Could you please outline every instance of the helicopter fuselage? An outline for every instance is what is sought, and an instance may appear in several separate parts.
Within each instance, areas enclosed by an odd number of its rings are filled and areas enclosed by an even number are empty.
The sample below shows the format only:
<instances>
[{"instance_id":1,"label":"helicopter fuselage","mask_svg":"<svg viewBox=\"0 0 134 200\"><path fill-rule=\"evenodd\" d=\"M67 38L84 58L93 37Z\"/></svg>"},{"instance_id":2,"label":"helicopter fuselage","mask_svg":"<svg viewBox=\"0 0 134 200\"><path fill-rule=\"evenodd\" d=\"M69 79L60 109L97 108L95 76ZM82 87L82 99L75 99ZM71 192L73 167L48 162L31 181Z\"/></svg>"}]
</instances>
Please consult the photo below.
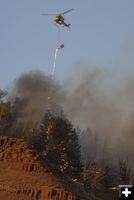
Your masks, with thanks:
<instances>
[{"instance_id":1,"label":"helicopter fuselage","mask_svg":"<svg viewBox=\"0 0 134 200\"><path fill-rule=\"evenodd\" d=\"M57 15L54 20L57 24L66 26L67 27L71 26L69 25L71 24L66 24L62 15Z\"/></svg>"}]
</instances>

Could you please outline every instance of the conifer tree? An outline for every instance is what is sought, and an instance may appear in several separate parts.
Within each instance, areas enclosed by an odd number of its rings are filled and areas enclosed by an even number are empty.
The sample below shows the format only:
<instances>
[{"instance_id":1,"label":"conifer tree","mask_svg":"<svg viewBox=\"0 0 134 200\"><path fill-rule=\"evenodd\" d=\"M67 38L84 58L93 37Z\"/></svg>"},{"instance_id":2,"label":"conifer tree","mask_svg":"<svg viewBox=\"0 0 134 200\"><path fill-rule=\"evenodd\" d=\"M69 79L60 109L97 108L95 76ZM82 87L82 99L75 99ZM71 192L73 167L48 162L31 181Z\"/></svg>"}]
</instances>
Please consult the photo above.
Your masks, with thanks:
<instances>
[{"instance_id":1,"label":"conifer tree","mask_svg":"<svg viewBox=\"0 0 134 200\"><path fill-rule=\"evenodd\" d=\"M9 133L11 130L11 128L13 121L11 106L10 102L0 102L0 134L5 135L9 134Z\"/></svg>"},{"instance_id":2,"label":"conifer tree","mask_svg":"<svg viewBox=\"0 0 134 200\"><path fill-rule=\"evenodd\" d=\"M63 112L59 115L58 116L54 114L49 110L48 111L44 116L41 123L39 131L39 135L44 154L46 157L50 162L52 167L57 171L64 173L66 173L72 177L78 179L80 175L81 162L80 159L80 147L78 141L78 137L74 128L73 127L72 123L67 119Z\"/></svg>"}]
</instances>

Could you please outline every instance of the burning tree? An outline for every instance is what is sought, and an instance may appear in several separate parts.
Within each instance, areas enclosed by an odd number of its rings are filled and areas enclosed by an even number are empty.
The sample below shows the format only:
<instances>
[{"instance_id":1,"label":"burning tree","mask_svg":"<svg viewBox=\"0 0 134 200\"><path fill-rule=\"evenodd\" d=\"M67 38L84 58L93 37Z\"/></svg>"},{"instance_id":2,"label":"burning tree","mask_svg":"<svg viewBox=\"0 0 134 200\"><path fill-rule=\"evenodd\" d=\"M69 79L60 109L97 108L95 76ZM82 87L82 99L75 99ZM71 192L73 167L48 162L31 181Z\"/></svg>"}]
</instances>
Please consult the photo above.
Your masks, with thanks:
<instances>
[{"instance_id":1,"label":"burning tree","mask_svg":"<svg viewBox=\"0 0 134 200\"><path fill-rule=\"evenodd\" d=\"M96 163L86 162L85 163L83 169L83 178L84 186L87 191L91 189L103 189L103 184L104 172Z\"/></svg>"},{"instance_id":2,"label":"burning tree","mask_svg":"<svg viewBox=\"0 0 134 200\"><path fill-rule=\"evenodd\" d=\"M73 127L72 123L67 119L63 113L59 116L53 115L50 110L44 115L44 116L41 123L38 136L40 137L41 144L44 154L46 157L50 162L53 169L57 171L66 173L72 177L78 179L80 175L80 169L81 165L80 158L80 147L78 141L78 137L74 128Z\"/></svg>"}]
</instances>

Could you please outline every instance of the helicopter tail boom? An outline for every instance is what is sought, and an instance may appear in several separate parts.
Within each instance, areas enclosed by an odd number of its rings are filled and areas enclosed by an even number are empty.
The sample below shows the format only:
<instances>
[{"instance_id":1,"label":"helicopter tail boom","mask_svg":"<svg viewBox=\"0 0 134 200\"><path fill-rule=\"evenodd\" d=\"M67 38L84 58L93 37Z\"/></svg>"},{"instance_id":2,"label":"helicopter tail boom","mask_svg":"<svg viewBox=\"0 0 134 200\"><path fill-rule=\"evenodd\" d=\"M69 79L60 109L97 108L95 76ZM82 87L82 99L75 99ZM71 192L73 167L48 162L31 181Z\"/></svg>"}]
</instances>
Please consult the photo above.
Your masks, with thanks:
<instances>
[{"instance_id":1,"label":"helicopter tail boom","mask_svg":"<svg viewBox=\"0 0 134 200\"><path fill-rule=\"evenodd\" d=\"M70 24L66 24L64 21L64 26L68 27L69 29L70 27L71 24L69 23Z\"/></svg>"}]
</instances>

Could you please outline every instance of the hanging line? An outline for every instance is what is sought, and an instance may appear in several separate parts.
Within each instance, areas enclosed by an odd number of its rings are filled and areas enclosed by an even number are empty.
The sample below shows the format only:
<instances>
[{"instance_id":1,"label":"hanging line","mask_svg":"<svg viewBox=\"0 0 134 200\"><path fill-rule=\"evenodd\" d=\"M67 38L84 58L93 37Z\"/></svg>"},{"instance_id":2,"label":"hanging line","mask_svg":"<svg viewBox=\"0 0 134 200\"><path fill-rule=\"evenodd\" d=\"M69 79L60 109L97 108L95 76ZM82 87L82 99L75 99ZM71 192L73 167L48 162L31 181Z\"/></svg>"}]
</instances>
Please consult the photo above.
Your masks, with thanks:
<instances>
[{"instance_id":1,"label":"hanging line","mask_svg":"<svg viewBox=\"0 0 134 200\"><path fill-rule=\"evenodd\" d=\"M64 44L61 44L60 46L55 49L54 62L53 64L52 75L54 77L56 65L57 55L59 50L63 48L64 48Z\"/></svg>"}]
</instances>

